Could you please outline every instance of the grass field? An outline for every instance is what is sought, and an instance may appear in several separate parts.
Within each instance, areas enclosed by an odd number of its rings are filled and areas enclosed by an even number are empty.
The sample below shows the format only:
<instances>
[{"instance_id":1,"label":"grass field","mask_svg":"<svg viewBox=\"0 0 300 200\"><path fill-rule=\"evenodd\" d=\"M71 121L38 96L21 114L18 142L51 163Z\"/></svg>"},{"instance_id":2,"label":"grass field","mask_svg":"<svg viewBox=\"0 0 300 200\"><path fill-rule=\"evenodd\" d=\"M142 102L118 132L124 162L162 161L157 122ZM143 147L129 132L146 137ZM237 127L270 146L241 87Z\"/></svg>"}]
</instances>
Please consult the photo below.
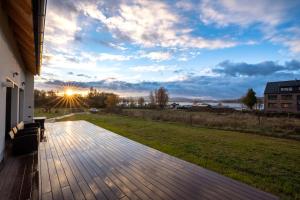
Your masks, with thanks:
<instances>
[{"instance_id":1,"label":"grass field","mask_svg":"<svg viewBox=\"0 0 300 200\"><path fill-rule=\"evenodd\" d=\"M62 108L52 109L51 112L45 112L43 108L35 108L34 112L34 116L36 117L40 117L42 116L47 117L47 119L56 117L64 115L71 113L71 110L70 109L66 109Z\"/></svg>"},{"instance_id":2,"label":"grass field","mask_svg":"<svg viewBox=\"0 0 300 200\"><path fill-rule=\"evenodd\" d=\"M225 130L259 134L264 135L293 139L300 139L300 118L291 117L285 116L262 116L259 118L252 113L236 112L218 112L196 111L177 110L167 109L162 110L152 109L123 109L121 113L122 115L136 117L145 119L149 119L162 121L177 122L195 126L219 129Z\"/></svg>"},{"instance_id":3,"label":"grass field","mask_svg":"<svg viewBox=\"0 0 300 200\"><path fill-rule=\"evenodd\" d=\"M76 115L63 120L86 120L107 129L131 139L169 154L212 170L227 176L246 183L263 190L278 195L283 199L300 199L300 142L298 141L237 132L195 127L181 124L154 121L108 114L87 114L83 115Z\"/></svg>"}]
</instances>

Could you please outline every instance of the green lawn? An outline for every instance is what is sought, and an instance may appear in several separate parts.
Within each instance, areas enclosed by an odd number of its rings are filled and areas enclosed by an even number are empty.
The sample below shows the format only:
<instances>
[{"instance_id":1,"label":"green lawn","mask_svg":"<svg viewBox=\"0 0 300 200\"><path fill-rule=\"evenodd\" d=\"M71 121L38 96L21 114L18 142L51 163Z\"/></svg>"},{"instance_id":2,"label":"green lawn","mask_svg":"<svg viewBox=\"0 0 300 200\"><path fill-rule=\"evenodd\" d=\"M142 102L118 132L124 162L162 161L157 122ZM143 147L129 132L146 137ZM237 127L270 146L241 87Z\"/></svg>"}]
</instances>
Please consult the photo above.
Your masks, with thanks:
<instances>
[{"instance_id":1,"label":"green lawn","mask_svg":"<svg viewBox=\"0 0 300 200\"><path fill-rule=\"evenodd\" d=\"M43 108L35 108L34 112L34 116L36 117L40 117L43 116L47 117L47 119L56 117L65 115L71 113L71 110L70 109L66 109L62 108L52 109L50 113L49 112L45 112Z\"/></svg>"},{"instance_id":2,"label":"green lawn","mask_svg":"<svg viewBox=\"0 0 300 200\"><path fill-rule=\"evenodd\" d=\"M63 120L86 120L107 129L131 139L139 142L169 154L204 167L254 186L268 192L278 195L284 199L300 199L300 141L275 138L251 134L237 132L195 127L181 124L153 121L121 116L108 114L86 114L84 115L76 115Z\"/></svg>"}]
</instances>

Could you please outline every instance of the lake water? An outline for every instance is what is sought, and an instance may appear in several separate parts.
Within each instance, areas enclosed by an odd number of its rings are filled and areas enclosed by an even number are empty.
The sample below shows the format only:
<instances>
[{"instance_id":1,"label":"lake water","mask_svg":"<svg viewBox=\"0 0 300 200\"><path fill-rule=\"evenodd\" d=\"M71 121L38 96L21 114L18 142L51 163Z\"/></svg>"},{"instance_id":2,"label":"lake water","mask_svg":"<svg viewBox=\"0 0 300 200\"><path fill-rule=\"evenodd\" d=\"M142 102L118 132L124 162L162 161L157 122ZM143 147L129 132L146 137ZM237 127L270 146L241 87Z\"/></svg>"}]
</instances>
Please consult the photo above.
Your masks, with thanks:
<instances>
[{"instance_id":1,"label":"lake water","mask_svg":"<svg viewBox=\"0 0 300 200\"><path fill-rule=\"evenodd\" d=\"M222 106L235 109L237 110L241 110L246 108L245 107L243 104L239 103L222 103L221 102ZM191 102L175 102L177 103L181 106L191 106L194 104ZM201 102L212 106L218 106L219 104L219 102ZM263 110L263 106L262 104L262 108Z\"/></svg>"}]
</instances>

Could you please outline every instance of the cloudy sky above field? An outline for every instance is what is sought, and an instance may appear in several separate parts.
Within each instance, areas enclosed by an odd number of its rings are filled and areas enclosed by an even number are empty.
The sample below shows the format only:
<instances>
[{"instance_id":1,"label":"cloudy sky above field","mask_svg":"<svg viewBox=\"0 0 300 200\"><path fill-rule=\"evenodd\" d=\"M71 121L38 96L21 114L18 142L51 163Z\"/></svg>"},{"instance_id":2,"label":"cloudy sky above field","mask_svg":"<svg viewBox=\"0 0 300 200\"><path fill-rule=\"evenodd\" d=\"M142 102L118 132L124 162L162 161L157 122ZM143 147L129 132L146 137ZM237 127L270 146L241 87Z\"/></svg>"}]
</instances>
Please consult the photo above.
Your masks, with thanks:
<instances>
[{"instance_id":1,"label":"cloudy sky above field","mask_svg":"<svg viewBox=\"0 0 300 200\"><path fill-rule=\"evenodd\" d=\"M41 76L36 78L36 88L45 89L61 87L69 82L79 87L86 88L93 86L106 91L113 91L126 96L140 96L147 95L151 89L161 86L167 87L172 96L201 97L217 99L241 97L247 88L253 88L257 91L258 95L262 95L265 83L269 81L300 79L300 6L299 1L287 0L220 0L178 1L168 0L164 1L138 0L48 0L45 35L43 68Z\"/></svg>"}]
</instances>

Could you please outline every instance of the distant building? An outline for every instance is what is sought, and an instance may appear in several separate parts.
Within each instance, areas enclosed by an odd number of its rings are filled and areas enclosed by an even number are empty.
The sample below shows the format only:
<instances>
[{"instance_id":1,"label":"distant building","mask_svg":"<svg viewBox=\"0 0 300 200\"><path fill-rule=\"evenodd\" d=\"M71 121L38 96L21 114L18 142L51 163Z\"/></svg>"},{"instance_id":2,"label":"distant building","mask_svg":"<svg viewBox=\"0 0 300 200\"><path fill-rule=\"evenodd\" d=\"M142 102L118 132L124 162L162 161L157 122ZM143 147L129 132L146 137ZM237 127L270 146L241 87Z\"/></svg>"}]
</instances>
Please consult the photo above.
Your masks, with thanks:
<instances>
[{"instance_id":1,"label":"distant building","mask_svg":"<svg viewBox=\"0 0 300 200\"><path fill-rule=\"evenodd\" d=\"M290 81L272 82L268 82L265 89L264 94L264 108L266 112L281 112L296 113L300 113L300 80L292 80Z\"/></svg>"}]
</instances>

